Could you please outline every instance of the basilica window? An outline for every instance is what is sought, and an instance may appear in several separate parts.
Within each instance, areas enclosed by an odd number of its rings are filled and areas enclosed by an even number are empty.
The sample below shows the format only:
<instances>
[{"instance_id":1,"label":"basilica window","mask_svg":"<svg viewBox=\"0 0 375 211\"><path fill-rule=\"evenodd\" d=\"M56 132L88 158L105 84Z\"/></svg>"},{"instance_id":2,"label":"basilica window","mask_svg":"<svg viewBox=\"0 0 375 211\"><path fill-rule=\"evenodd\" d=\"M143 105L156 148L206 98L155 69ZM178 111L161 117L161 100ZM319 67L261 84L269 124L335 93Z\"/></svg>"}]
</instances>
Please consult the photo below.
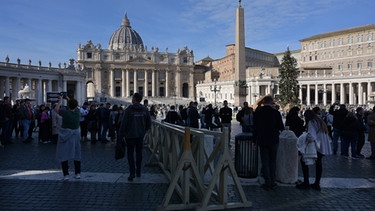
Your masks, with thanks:
<instances>
[{"instance_id":1,"label":"basilica window","mask_svg":"<svg viewBox=\"0 0 375 211\"><path fill-rule=\"evenodd\" d=\"M184 64L188 63L188 61L187 57L184 57L183 59L183 63L186 63Z\"/></svg>"},{"instance_id":2,"label":"basilica window","mask_svg":"<svg viewBox=\"0 0 375 211\"><path fill-rule=\"evenodd\" d=\"M88 59L92 59L92 53L90 52L89 51L86 55L87 60Z\"/></svg>"},{"instance_id":3,"label":"basilica window","mask_svg":"<svg viewBox=\"0 0 375 211\"><path fill-rule=\"evenodd\" d=\"M119 54L115 54L114 56L115 60L119 60L120 59L120 55Z\"/></svg>"},{"instance_id":4,"label":"basilica window","mask_svg":"<svg viewBox=\"0 0 375 211\"><path fill-rule=\"evenodd\" d=\"M137 76L139 80L143 80L144 78L144 72L142 71L138 71L137 74Z\"/></svg>"},{"instance_id":5,"label":"basilica window","mask_svg":"<svg viewBox=\"0 0 375 211\"><path fill-rule=\"evenodd\" d=\"M368 63L367 61L367 66L368 68L372 68L372 62L370 60Z\"/></svg>"},{"instance_id":6,"label":"basilica window","mask_svg":"<svg viewBox=\"0 0 375 211\"><path fill-rule=\"evenodd\" d=\"M115 79L121 79L122 74L121 70L116 70L115 69L114 74Z\"/></svg>"},{"instance_id":7,"label":"basilica window","mask_svg":"<svg viewBox=\"0 0 375 211\"><path fill-rule=\"evenodd\" d=\"M87 77L88 79L92 79L93 77L93 73L91 69L87 71Z\"/></svg>"},{"instance_id":8,"label":"basilica window","mask_svg":"<svg viewBox=\"0 0 375 211\"><path fill-rule=\"evenodd\" d=\"M353 43L353 36L349 36L348 38L348 42L349 44Z\"/></svg>"},{"instance_id":9,"label":"basilica window","mask_svg":"<svg viewBox=\"0 0 375 211\"><path fill-rule=\"evenodd\" d=\"M373 39L373 33L368 33L367 38L368 41L372 41Z\"/></svg>"},{"instance_id":10,"label":"basilica window","mask_svg":"<svg viewBox=\"0 0 375 211\"><path fill-rule=\"evenodd\" d=\"M357 38L357 42L362 42L363 38L363 35L358 35Z\"/></svg>"},{"instance_id":11,"label":"basilica window","mask_svg":"<svg viewBox=\"0 0 375 211\"><path fill-rule=\"evenodd\" d=\"M341 71L342 71L342 65L340 63L338 66L338 70Z\"/></svg>"},{"instance_id":12,"label":"basilica window","mask_svg":"<svg viewBox=\"0 0 375 211\"><path fill-rule=\"evenodd\" d=\"M352 64L348 64L347 67L348 70L352 70Z\"/></svg>"},{"instance_id":13,"label":"basilica window","mask_svg":"<svg viewBox=\"0 0 375 211\"><path fill-rule=\"evenodd\" d=\"M360 70L362 69L362 63L357 63L357 69Z\"/></svg>"}]
</instances>

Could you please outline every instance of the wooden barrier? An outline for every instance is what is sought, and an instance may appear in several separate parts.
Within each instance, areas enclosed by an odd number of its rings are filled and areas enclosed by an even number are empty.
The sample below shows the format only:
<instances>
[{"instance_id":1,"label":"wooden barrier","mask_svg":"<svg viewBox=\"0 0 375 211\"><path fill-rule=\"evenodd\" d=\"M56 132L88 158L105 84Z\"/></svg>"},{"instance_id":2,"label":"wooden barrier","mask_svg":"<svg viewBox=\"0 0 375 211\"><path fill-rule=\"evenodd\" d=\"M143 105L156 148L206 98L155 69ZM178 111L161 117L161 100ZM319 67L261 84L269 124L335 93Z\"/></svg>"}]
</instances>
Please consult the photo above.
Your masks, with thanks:
<instances>
[{"instance_id":1,"label":"wooden barrier","mask_svg":"<svg viewBox=\"0 0 375 211\"><path fill-rule=\"evenodd\" d=\"M157 121L153 121L150 133L147 137L147 142L152 154L147 165L159 165L169 180L170 183L162 204L158 208L158 210L180 210L185 209L208 210L216 210L232 208L251 207L252 203L247 200L244 192L238 178L228 147L228 128L224 128L223 132L194 129L187 127L183 127L167 123L162 123ZM230 194L235 194L240 201L233 199L228 200L228 188L230 179L233 181L234 187ZM176 204L170 204L173 193L177 193L182 202ZM211 152L206 146L211 144L213 146Z\"/></svg>"}]
</instances>

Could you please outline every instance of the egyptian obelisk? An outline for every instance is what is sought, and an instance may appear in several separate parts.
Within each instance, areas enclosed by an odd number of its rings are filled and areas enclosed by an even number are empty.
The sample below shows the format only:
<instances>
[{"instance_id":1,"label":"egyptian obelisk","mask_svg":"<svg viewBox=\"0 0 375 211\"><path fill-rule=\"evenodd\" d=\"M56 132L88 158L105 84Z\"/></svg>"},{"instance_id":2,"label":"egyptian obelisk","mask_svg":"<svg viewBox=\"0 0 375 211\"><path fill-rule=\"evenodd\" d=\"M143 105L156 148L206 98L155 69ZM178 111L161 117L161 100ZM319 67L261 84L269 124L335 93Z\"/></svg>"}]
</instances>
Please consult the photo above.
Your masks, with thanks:
<instances>
[{"instance_id":1,"label":"egyptian obelisk","mask_svg":"<svg viewBox=\"0 0 375 211\"><path fill-rule=\"evenodd\" d=\"M236 10L236 20L235 43L235 75L234 79L237 85L234 86L234 104L238 106L241 106L246 99L246 94L247 93L242 90L240 92L240 86L238 86L238 82L242 81L246 81L246 68L245 47L244 14L244 10L242 6L241 5L241 0L239 0L239 2L238 6Z\"/></svg>"}]
</instances>

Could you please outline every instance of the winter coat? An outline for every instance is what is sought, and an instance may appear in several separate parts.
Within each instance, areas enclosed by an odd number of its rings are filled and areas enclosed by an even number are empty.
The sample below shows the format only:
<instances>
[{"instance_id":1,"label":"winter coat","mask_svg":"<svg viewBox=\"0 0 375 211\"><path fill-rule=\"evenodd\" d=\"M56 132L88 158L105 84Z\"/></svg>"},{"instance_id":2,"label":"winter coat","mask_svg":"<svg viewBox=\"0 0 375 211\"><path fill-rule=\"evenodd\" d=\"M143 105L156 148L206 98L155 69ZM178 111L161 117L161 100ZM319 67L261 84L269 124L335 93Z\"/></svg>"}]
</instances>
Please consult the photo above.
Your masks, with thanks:
<instances>
[{"instance_id":1,"label":"winter coat","mask_svg":"<svg viewBox=\"0 0 375 211\"><path fill-rule=\"evenodd\" d=\"M373 111L372 113L368 115L367 120L369 128L368 141L371 142L375 142L375 114Z\"/></svg>"}]
</instances>

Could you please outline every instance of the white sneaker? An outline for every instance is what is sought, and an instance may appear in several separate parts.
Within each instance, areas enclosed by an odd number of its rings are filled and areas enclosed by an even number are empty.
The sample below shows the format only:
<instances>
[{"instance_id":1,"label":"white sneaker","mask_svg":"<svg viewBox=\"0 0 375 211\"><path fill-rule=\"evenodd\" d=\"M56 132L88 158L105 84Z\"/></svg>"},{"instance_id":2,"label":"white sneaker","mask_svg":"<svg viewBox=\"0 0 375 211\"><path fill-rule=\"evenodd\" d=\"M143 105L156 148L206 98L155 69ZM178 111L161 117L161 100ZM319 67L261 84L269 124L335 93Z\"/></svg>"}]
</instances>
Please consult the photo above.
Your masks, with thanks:
<instances>
[{"instance_id":1,"label":"white sneaker","mask_svg":"<svg viewBox=\"0 0 375 211\"><path fill-rule=\"evenodd\" d=\"M80 179L81 177L81 175L80 174L76 174L75 177L75 179Z\"/></svg>"},{"instance_id":2,"label":"white sneaker","mask_svg":"<svg viewBox=\"0 0 375 211\"><path fill-rule=\"evenodd\" d=\"M66 175L61 179L64 181L68 181L70 179L69 176L70 175Z\"/></svg>"}]
</instances>

